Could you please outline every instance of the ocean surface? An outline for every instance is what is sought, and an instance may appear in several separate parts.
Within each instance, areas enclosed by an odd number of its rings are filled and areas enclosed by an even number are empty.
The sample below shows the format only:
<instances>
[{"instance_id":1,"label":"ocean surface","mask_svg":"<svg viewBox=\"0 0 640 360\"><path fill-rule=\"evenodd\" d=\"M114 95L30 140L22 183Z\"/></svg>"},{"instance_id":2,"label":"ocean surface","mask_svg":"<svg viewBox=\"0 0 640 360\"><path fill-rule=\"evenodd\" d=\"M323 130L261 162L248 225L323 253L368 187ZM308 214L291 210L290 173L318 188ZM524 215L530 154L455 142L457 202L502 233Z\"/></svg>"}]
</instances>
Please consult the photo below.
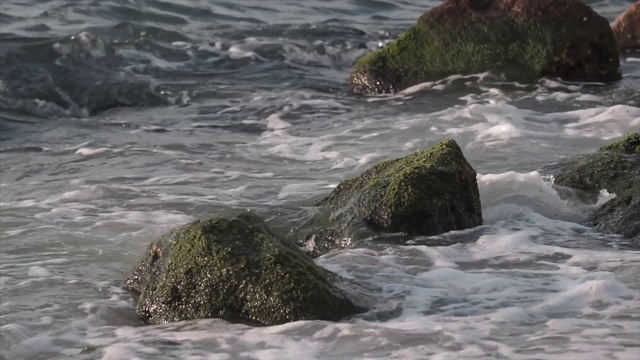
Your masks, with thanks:
<instances>
[{"instance_id":1,"label":"ocean surface","mask_svg":"<svg viewBox=\"0 0 640 360\"><path fill-rule=\"evenodd\" d=\"M531 85L509 83L492 74L454 76L388 96L351 96L346 82L355 59L390 42L439 1L399 0L234 1L194 0L2 0L0 12L0 359L523 359L638 360L640 356L640 246L619 236L602 234L580 224L589 212L615 195L603 191L595 203L581 203L573 193L552 184L557 164L640 130L640 52L621 55L624 79L611 85L567 83L546 79ZM141 327L131 297L122 287L122 282L153 238L178 225L230 209L254 209L274 224L303 221L305 204L379 161L402 156L431 146L447 135L455 139L478 174L484 218L482 227L430 237L380 236L316 259L319 265L367 285L378 305L370 312L342 322L307 321L257 328L211 319ZM604 0L586 2L611 21L634 1Z\"/></svg>"}]
</instances>

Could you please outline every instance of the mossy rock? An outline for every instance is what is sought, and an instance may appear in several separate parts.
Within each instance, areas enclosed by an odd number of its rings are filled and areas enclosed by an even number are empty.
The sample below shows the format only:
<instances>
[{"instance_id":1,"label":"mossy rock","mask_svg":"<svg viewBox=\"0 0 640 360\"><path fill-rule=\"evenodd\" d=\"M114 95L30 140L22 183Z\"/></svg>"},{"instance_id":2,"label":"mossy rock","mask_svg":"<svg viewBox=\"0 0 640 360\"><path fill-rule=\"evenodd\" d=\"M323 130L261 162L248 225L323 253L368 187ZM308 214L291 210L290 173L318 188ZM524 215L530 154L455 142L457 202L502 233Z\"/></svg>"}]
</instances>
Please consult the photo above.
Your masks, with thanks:
<instances>
[{"instance_id":1,"label":"mossy rock","mask_svg":"<svg viewBox=\"0 0 640 360\"><path fill-rule=\"evenodd\" d=\"M446 138L434 146L399 159L388 160L377 164L358 176L341 182L328 196L317 203L325 217L325 221L316 232L307 237L308 251L315 255L319 255L334 248L348 246L354 235L346 232L355 229L363 234L370 234L379 232L392 233L405 233L411 235L434 235L454 230L459 230L482 225L482 218L480 200L475 171L464 157L460 148L454 140Z\"/></svg>"},{"instance_id":2,"label":"mossy rock","mask_svg":"<svg viewBox=\"0 0 640 360\"><path fill-rule=\"evenodd\" d=\"M555 184L576 189L595 192L603 189L616 194L615 198L606 203L589 217L588 224L603 232L621 234L626 237L636 240L640 240L640 133L631 133L621 140L601 148L594 154L586 156L570 164L556 177Z\"/></svg>"},{"instance_id":3,"label":"mossy rock","mask_svg":"<svg viewBox=\"0 0 640 360\"><path fill-rule=\"evenodd\" d=\"M612 152L610 151L620 152L629 155L640 155L640 133L630 133L624 138L618 141L603 147L598 151L603 152Z\"/></svg>"},{"instance_id":4,"label":"mossy rock","mask_svg":"<svg viewBox=\"0 0 640 360\"><path fill-rule=\"evenodd\" d=\"M142 259L125 282L125 287L139 295L137 313L145 323L152 324L204 318L218 318L261 325L272 325L301 320L336 320L365 311L364 307L349 299L344 291L345 280L317 266L310 257L288 241L277 238L262 220L252 212L241 212L198 221L174 229L152 242Z\"/></svg>"},{"instance_id":5,"label":"mossy rock","mask_svg":"<svg viewBox=\"0 0 640 360\"><path fill-rule=\"evenodd\" d=\"M585 191L590 191L606 189L610 192L618 193L628 188L634 180L640 176L640 133L631 133L621 140L603 147L594 154L588 155L577 161L572 163L557 176L555 180L556 184Z\"/></svg>"},{"instance_id":6,"label":"mossy rock","mask_svg":"<svg viewBox=\"0 0 640 360\"><path fill-rule=\"evenodd\" d=\"M471 74L489 71L502 74L510 81L533 82L545 76L556 77L572 81L613 81L621 78L618 49L608 22L580 0L446 0L443 4L422 15L415 26L409 29L387 47L364 56L357 61L349 81L354 92L368 94L395 92L422 82L431 81L457 74Z\"/></svg>"},{"instance_id":7,"label":"mossy rock","mask_svg":"<svg viewBox=\"0 0 640 360\"><path fill-rule=\"evenodd\" d=\"M590 216L588 224L603 232L619 234L640 243L640 177L638 177L629 188L617 194L615 198L607 202Z\"/></svg>"}]
</instances>

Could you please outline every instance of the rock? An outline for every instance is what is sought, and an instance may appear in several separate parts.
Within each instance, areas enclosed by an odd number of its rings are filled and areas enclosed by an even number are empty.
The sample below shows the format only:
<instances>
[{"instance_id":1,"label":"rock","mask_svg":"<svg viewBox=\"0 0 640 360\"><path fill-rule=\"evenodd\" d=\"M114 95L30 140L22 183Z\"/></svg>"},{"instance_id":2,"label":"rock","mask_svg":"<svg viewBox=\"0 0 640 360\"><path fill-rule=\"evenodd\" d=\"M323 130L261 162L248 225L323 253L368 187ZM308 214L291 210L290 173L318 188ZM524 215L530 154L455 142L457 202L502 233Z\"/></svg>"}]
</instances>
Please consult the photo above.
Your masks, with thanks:
<instances>
[{"instance_id":1,"label":"rock","mask_svg":"<svg viewBox=\"0 0 640 360\"><path fill-rule=\"evenodd\" d=\"M622 14L618 17L612 25L612 31L620 51L640 50L640 1L632 5Z\"/></svg>"},{"instance_id":2,"label":"rock","mask_svg":"<svg viewBox=\"0 0 640 360\"><path fill-rule=\"evenodd\" d=\"M249 211L194 222L172 230L153 242L142 259L125 282L125 287L139 295L137 313L145 323L154 324L192 319L215 318L265 325L271 325L300 320L336 320L365 311L364 307L348 298L344 289L349 285L345 280L317 266L313 260L288 241L277 238L257 215Z\"/></svg>"},{"instance_id":3,"label":"rock","mask_svg":"<svg viewBox=\"0 0 640 360\"><path fill-rule=\"evenodd\" d=\"M594 191L605 189L611 192L617 193L627 189L634 179L640 176L640 133L630 134L625 138L602 148L597 152L570 164L560 174L556 176L555 183L559 185L585 191Z\"/></svg>"},{"instance_id":4,"label":"rock","mask_svg":"<svg viewBox=\"0 0 640 360\"><path fill-rule=\"evenodd\" d=\"M586 191L597 191L604 189L617 195L614 199L610 200L590 216L587 223L599 230L608 233L616 233L635 240L640 240L640 133L632 133L623 139L600 149L595 154L589 155L567 166L556 178L555 183L559 185Z\"/></svg>"},{"instance_id":5,"label":"rock","mask_svg":"<svg viewBox=\"0 0 640 360\"><path fill-rule=\"evenodd\" d=\"M318 203L326 220L315 233L307 238L307 250L316 256L335 248L348 246L353 235L348 233L352 229L358 229L361 224L375 232L397 233L401 232L411 235L435 235L450 231L474 227L482 224L480 200L476 178L476 172L466 160L457 144L454 140L447 138L431 148L417 152L406 157L382 162L375 165L359 176L343 181L325 198Z\"/></svg>"},{"instance_id":6,"label":"rock","mask_svg":"<svg viewBox=\"0 0 640 360\"><path fill-rule=\"evenodd\" d=\"M504 74L507 79L525 82L533 82L544 76L556 77L571 81L613 81L621 78L618 50L609 23L580 0L447 0L442 4L423 14L415 25L387 47L376 52L366 55L357 61L349 81L354 93L392 93L422 82L435 80L456 74L471 74L491 71Z\"/></svg>"},{"instance_id":7,"label":"rock","mask_svg":"<svg viewBox=\"0 0 640 360\"><path fill-rule=\"evenodd\" d=\"M609 201L591 215L588 224L603 232L619 234L640 243L640 177L637 177L629 188L617 194L615 198Z\"/></svg>"}]
</instances>

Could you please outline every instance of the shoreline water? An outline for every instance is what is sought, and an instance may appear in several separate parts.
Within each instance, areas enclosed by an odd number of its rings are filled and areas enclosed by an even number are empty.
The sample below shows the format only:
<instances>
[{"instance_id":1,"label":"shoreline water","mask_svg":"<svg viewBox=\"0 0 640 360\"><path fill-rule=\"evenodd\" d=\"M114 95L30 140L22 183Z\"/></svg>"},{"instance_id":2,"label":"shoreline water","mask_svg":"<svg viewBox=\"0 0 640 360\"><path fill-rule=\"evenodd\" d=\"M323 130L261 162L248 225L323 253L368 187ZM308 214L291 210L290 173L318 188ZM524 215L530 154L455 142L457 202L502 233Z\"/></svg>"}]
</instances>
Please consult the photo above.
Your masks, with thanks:
<instances>
[{"instance_id":1,"label":"shoreline water","mask_svg":"<svg viewBox=\"0 0 640 360\"><path fill-rule=\"evenodd\" d=\"M170 4L161 1L116 3L63 2L59 0L28 5L10 1L2 4L3 32L21 37L24 43L63 38L87 29L119 43L123 52L107 66L108 74L123 74L154 85L174 100L173 106L121 108L86 117L73 116L40 102L18 104L28 113L10 110L15 104L0 103L0 356L9 359L159 359L388 358L567 359L636 359L639 349L640 255L620 237L598 233L580 224L587 209L564 202L549 180L555 162L592 151L640 128L640 54L622 54L623 80L614 84L567 84L546 80L530 86L505 83L480 75L441 81L417 92L378 97L349 97L346 82L353 60L415 23L416 14L437 3L367 1L282 4L269 6L249 0L227 5L185 0ZM413 238L401 246L377 244L331 253L316 260L322 267L370 285L387 308L347 322L304 321L275 327L254 328L213 319L140 327L130 296L120 284L151 240L171 228L226 209L256 208L277 224L280 214L268 213L269 207L294 205L329 192L341 180L360 173L376 162L427 148L446 135L455 139L478 174L485 224L473 231L448 233L434 239ZM66 104L46 81L49 64L28 57L20 63L35 85L21 90L48 89L46 95ZM104 74L103 63L89 61L64 65L93 81ZM629 1L587 2L612 22ZM58 75L92 90L91 82ZM6 47L0 46L0 59L7 64ZM443 242L440 246L424 246L433 239Z\"/></svg>"}]
</instances>

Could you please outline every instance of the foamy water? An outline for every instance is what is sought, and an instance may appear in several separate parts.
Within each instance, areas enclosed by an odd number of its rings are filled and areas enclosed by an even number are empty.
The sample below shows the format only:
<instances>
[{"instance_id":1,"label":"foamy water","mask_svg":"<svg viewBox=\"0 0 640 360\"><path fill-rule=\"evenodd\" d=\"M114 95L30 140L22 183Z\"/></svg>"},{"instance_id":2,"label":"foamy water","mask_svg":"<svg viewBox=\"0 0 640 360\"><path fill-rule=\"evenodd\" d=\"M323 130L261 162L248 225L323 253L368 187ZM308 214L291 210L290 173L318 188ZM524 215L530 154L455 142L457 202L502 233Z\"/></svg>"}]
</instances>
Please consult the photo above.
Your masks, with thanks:
<instances>
[{"instance_id":1,"label":"foamy water","mask_svg":"<svg viewBox=\"0 0 640 360\"><path fill-rule=\"evenodd\" d=\"M626 78L615 84L569 84L545 79L534 85L507 83L490 74L458 76L419 85L390 96L356 97L349 95L345 82L354 59L384 44L416 20L417 13L427 5L417 2L304 2L275 6L249 1L221 5L182 1L170 4L164 2L75 4L76 11L67 11L64 2L48 2L29 7L13 2L0 6L8 21L3 30L23 39L39 36L52 40L41 47L68 46L68 37L86 28L88 20L115 50L92 51L90 62L70 63L79 78L55 73L60 69L33 56L29 75L45 74L58 81L55 87L38 78L44 92L29 93L29 78L24 78L24 99L7 96L4 76L0 92L0 358L21 359L640 359L640 253L637 245L619 236L602 234L580 224L591 211L616 195L604 190L588 204L552 182L556 164L578 154L587 153L640 128L640 65L637 54L625 54L620 61ZM454 137L477 172L485 224L479 227L430 237L379 236L315 260L319 265L362 284L376 303L370 312L339 322L308 321L258 328L211 319L141 327L131 298L121 283L151 240L175 226L231 209L255 209L275 226L302 221L308 214L305 204L379 161L402 156L433 145L444 136ZM165 97L168 104L148 108L126 107L91 114L91 106L71 90L93 84L104 73L135 83L149 80L154 94ZM611 21L629 2L613 0L590 4ZM129 92L119 84L105 90L133 99L144 90ZM3 52L1 60L17 67Z\"/></svg>"}]
</instances>

